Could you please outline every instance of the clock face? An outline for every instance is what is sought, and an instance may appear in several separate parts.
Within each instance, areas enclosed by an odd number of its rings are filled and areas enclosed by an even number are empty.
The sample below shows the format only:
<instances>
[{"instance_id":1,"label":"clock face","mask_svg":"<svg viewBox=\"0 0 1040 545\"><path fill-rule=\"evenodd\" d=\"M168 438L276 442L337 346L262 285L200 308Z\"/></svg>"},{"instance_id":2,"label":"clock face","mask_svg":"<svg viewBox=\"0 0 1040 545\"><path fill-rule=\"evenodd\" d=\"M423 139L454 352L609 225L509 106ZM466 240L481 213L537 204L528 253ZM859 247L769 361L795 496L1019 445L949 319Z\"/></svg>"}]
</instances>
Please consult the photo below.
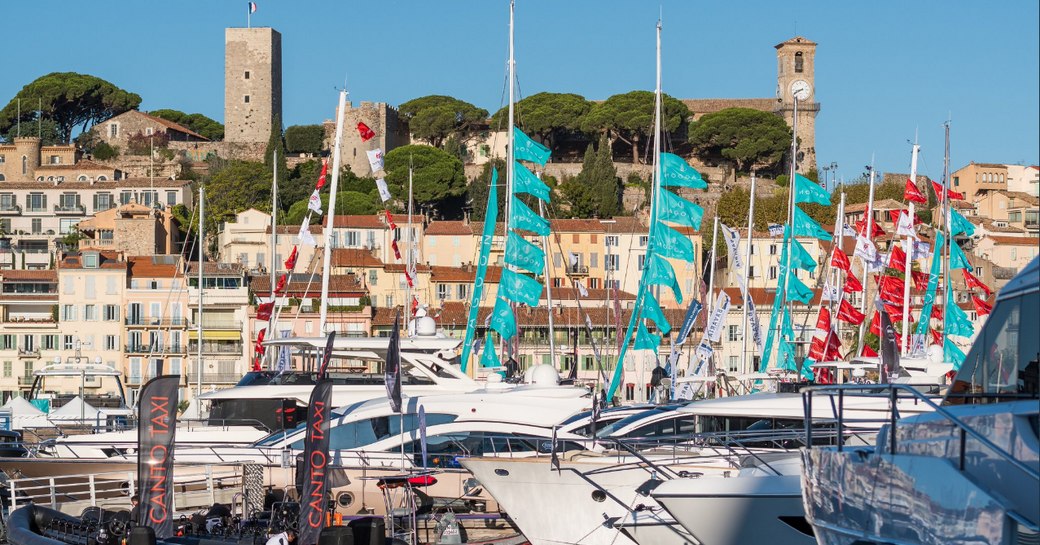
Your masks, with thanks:
<instances>
[{"instance_id":1,"label":"clock face","mask_svg":"<svg viewBox=\"0 0 1040 545\"><path fill-rule=\"evenodd\" d=\"M797 80L792 83L790 88L792 96L799 101L805 101L812 95L812 87L806 80Z\"/></svg>"}]
</instances>

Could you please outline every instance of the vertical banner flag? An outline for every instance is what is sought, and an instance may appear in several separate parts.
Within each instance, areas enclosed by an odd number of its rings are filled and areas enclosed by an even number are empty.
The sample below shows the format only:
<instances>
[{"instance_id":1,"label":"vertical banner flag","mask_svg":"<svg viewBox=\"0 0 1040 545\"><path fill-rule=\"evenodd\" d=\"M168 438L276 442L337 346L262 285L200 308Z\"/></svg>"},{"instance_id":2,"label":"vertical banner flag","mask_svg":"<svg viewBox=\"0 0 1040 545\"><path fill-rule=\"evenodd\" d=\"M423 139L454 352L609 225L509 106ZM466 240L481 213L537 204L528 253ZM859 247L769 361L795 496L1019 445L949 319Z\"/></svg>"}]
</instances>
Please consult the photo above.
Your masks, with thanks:
<instances>
[{"instance_id":1,"label":"vertical banner flag","mask_svg":"<svg viewBox=\"0 0 1040 545\"><path fill-rule=\"evenodd\" d=\"M335 329L329 333L325 348L323 352L321 365L319 366L318 378L326 378L328 366L331 360L336 334Z\"/></svg>"},{"instance_id":2,"label":"vertical banner flag","mask_svg":"<svg viewBox=\"0 0 1040 545\"><path fill-rule=\"evenodd\" d=\"M899 357L900 351L898 343L896 339L895 327L888 312L883 305L878 304L878 311L880 315L881 336L880 337L881 373L881 379L883 383L887 383L890 379L898 376L899 366Z\"/></svg>"},{"instance_id":3,"label":"vertical banner flag","mask_svg":"<svg viewBox=\"0 0 1040 545\"><path fill-rule=\"evenodd\" d=\"M318 214L322 214L322 204L320 195L319 190L315 189L310 196L308 200L308 209Z\"/></svg>"},{"instance_id":4,"label":"vertical banner flag","mask_svg":"<svg viewBox=\"0 0 1040 545\"><path fill-rule=\"evenodd\" d=\"M316 246L317 242L311 233L309 227L310 217L308 214L304 219L298 234L298 241L302 244L310 246Z\"/></svg>"},{"instance_id":5,"label":"vertical banner flag","mask_svg":"<svg viewBox=\"0 0 1040 545\"><path fill-rule=\"evenodd\" d=\"M383 170L384 166L383 151L377 148L377 149L366 151L367 157L370 164L370 167L373 174Z\"/></svg>"},{"instance_id":6,"label":"vertical banner flag","mask_svg":"<svg viewBox=\"0 0 1040 545\"><path fill-rule=\"evenodd\" d=\"M384 178L380 177L381 178L377 178L376 183L379 195L382 202L385 203L391 199L391 195L388 188L387 184Z\"/></svg>"},{"instance_id":7,"label":"vertical banner flag","mask_svg":"<svg viewBox=\"0 0 1040 545\"><path fill-rule=\"evenodd\" d=\"M402 407L400 349L400 310L396 315L387 351L387 355L385 361L385 381L387 393L393 412L397 413L401 412Z\"/></svg>"},{"instance_id":8,"label":"vertical banner flag","mask_svg":"<svg viewBox=\"0 0 1040 545\"><path fill-rule=\"evenodd\" d=\"M721 337L724 322L730 306L730 298L725 291L720 291L710 317L708 326L704 335L713 342L719 342Z\"/></svg>"},{"instance_id":9,"label":"vertical banner flag","mask_svg":"<svg viewBox=\"0 0 1040 545\"><path fill-rule=\"evenodd\" d=\"M764 342L760 320L758 315L752 298L748 297L746 301L748 308L748 315L750 323L752 335L752 339L759 352L763 350Z\"/></svg>"},{"instance_id":10,"label":"vertical banner flag","mask_svg":"<svg viewBox=\"0 0 1040 545\"><path fill-rule=\"evenodd\" d=\"M279 350L276 369L280 373L291 370L291 348L288 346L282 346ZM281 333L281 338L288 338L290 331L284 329Z\"/></svg>"},{"instance_id":11,"label":"vertical banner flag","mask_svg":"<svg viewBox=\"0 0 1040 545\"><path fill-rule=\"evenodd\" d=\"M732 259L734 270L742 271L744 267L743 261L743 257L739 251L739 247L740 235L738 230L730 228L724 224L720 223L729 252Z\"/></svg>"},{"instance_id":12,"label":"vertical banner flag","mask_svg":"<svg viewBox=\"0 0 1040 545\"><path fill-rule=\"evenodd\" d=\"M331 412L332 379L321 378L313 388L308 407L302 474L303 478L300 504L298 544L315 544L325 526L328 491L329 435Z\"/></svg>"},{"instance_id":13,"label":"vertical banner flag","mask_svg":"<svg viewBox=\"0 0 1040 545\"><path fill-rule=\"evenodd\" d=\"M468 367L474 336L476 329L480 301L482 296L491 247L498 215L497 181L498 177L497 169L493 169L489 191L487 211L480 241L477 268L473 287L467 324L463 346L463 352L461 360L461 369L464 373Z\"/></svg>"},{"instance_id":14,"label":"vertical banner flag","mask_svg":"<svg viewBox=\"0 0 1040 545\"><path fill-rule=\"evenodd\" d=\"M420 405L418 409L418 421L417 425L419 430L422 461L422 466L425 470L428 464L428 451L427 428L427 421L425 409L423 405Z\"/></svg>"},{"instance_id":15,"label":"vertical banner flag","mask_svg":"<svg viewBox=\"0 0 1040 545\"><path fill-rule=\"evenodd\" d=\"M175 438L179 376L160 376L151 380L142 388L139 404L138 463L138 487L137 494L140 500L137 525L152 527L157 539L166 539L174 536L173 518L174 514L173 478L173 451Z\"/></svg>"}]
</instances>

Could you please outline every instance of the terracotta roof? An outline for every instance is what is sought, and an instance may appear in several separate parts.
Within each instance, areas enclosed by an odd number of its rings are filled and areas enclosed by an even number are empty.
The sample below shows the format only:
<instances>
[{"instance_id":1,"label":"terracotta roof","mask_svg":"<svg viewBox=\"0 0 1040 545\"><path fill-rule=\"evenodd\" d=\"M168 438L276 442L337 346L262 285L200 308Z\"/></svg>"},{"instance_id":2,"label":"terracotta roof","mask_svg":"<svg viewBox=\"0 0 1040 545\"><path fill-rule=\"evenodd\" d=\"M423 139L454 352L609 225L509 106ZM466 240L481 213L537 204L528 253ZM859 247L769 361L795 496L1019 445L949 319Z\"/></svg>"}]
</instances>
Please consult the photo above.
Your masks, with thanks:
<instances>
[{"instance_id":1,"label":"terracotta roof","mask_svg":"<svg viewBox=\"0 0 1040 545\"><path fill-rule=\"evenodd\" d=\"M779 48L785 45L793 44L812 45L818 45L817 43L810 40L802 36L796 36L796 37L789 39L773 47Z\"/></svg>"},{"instance_id":2,"label":"terracotta roof","mask_svg":"<svg viewBox=\"0 0 1040 545\"><path fill-rule=\"evenodd\" d=\"M466 221L432 221L426 228L424 232L426 236L465 235L478 235L482 232L473 228L477 225L483 226L479 223L473 223Z\"/></svg>"},{"instance_id":3,"label":"terracotta roof","mask_svg":"<svg viewBox=\"0 0 1040 545\"><path fill-rule=\"evenodd\" d=\"M333 227L377 229L385 229L386 225L380 216L374 215L336 215L334 219Z\"/></svg>"},{"instance_id":4,"label":"terracotta roof","mask_svg":"<svg viewBox=\"0 0 1040 545\"><path fill-rule=\"evenodd\" d=\"M617 217L608 219L561 219L551 220L550 226L553 233L633 233L646 231L647 227L634 217Z\"/></svg>"},{"instance_id":5,"label":"terracotta roof","mask_svg":"<svg viewBox=\"0 0 1040 545\"><path fill-rule=\"evenodd\" d=\"M137 111L133 111L149 119L166 127L195 137L205 141L211 140L183 126L172 121L155 116L145 112Z\"/></svg>"},{"instance_id":6,"label":"terracotta roof","mask_svg":"<svg viewBox=\"0 0 1040 545\"><path fill-rule=\"evenodd\" d=\"M966 219L973 224L981 226L988 231L996 233L1025 233L1025 230L1017 227L1009 226L998 226L995 221L987 217L977 216L968 216Z\"/></svg>"},{"instance_id":7,"label":"terracotta roof","mask_svg":"<svg viewBox=\"0 0 1040 545\"><path fill-rule=\"evenodd\" d=\"M52 269L45 270L4 270L0 271L0 280L14 282L32 281L47 282L57 282L57 271Z\"/></svg>"},{"instance_id":8,"label":"terracotta roof","mask_svg":"<svg viewBox=\"0 0 1040 545\"><path fill-rule=\"evenodd\" d=\"M244 273L244 267L239 263L229 263L208 261L204 262L203 273L204 276L208 275L231 276L229 275L240 276ZM198 275L198 262L188 262L186 268L187 275Z\"/></svg>"},{"instance_id":9,"label":"terracotta roof","mask_svg":"<svg viewBox=\"0 0 1040 545\"><path fill-rule=\"evenodd\" d=\"M191 180L172 180L164 178L156 178L152 180L145 178L129 178L120 180L88 181L67 180L56 184L52 182L4 182L2 186L3 190L44 190L48 189L69 190L104 190L117 191L121 189L148 188L154 187L157 191L173 188L181 188L191 184Z\"/></svg>"},{"instance_id":10,"label":"terracotta roof","mask_svg":"<svg viewBox=\"0 0 1040 545\"><path fill-rule=\"evenodd\" d=\"M1040 203L1040 198L1037 197L1025 192L1015 191L1006 191L1005 194L1009 197L1022 200L1029 204L1034 206Z\"/></svg>"},{"instance_id":11,"label":"terracotta roof","mask_svg":"<svg viewBox=\"0 0 1040 545\"><path fill-rule=\"evenodd\" d=\"M117 252L97 252L100 258L98 269L126 269L128 263L119 260L120 256ZM83 269L82 260L82 252L70 253L64 254L57 264L57 269Z\"/></svg>"},{"instance_id":12,"label":"terracotta roof","mask_svg":"<svg viewBox=\"0 0 1040 545\"><path fill-rule=\"evenodd\" d=\"M776 289L756 288L749 288L748 292L750 296L755 303L756 309L760 312L768 306L773 304L776 294ZM724 288L724 290L730 298L733 305L739 305L742 298L739 288L734 287L730 288ZM821 301L821 290L813 290L814 294L810 302L811 306L815 307L819 305ZM793 306L804 306L804 304L798 301L790 301ZM811 290L814 286L809 286Z\"/></svg>"},{"instance_id":13,"label":"terracotta roof","mask_svg":"<svg viewBox=\"0 0 1040 545\"><path fill-rule=\"evenodd\" d=\"M582 313L575 307L555 307L554 312L554 324L557 329L584 329L586 313L594 327L615 326L615 316L612 310L600 307L584 308ZM443 308L430 308L430 315L434 317L442 328L454 325L458 328L464 327L468 317L468 310L465 304L454 302L444 304ZM521 329L548 325L548 315L546 307L542 306L537 308L519 307L516 311L517 322ZM392 327L397 308L376 308L372 320L372 327ZM685 313L685 309L662 309L670 324L681 324ZM485 320L492 311L492 307L480 307L478 314L478 323L481 328ZM631 310L623 308L621 320L623 328L630 318Z\"/></svg>"},{"instance_id":14,"label":"terracotta roof","mask_svg":"<svg viewBox=\"0 0 1040 545\"><path fill-rule=\"evenodd\" d=\"M143 278L173 278L180 276L178 264L174 263L161 263L151 256L129 256L126 258L128 269L128 274L134 277Z\"/></svg>"},{"instance_id":15,"label":"terracotta roof","mask_svg":"<svg viewBox=\"0 0 1040 545\"><path fill-rule=\"evenodd\" d=\"M1034 237L1022 237L1006 236L988 235L985 237L991 240L998 246L1008 245L1021 246L1025 246L1040 247L1040 238Z\"/></svg>"},{"instance_id":16,"label":"terracotta roof","mask_svg":"<svg viewBox=\"0 0 1040 545\"><path fill-rule=\"evenodd\" d=\"M375 257L371 251L365 249L355 248L333 248L331 252L331 266L336 267L364 267L377 268L384 267L382 261Z\"/></svg>"},{"instance_id":17,"label":"terracotta roof","mask_svg":"<svg viewBox=\"0 0 1040 545\"><path fill-rule=\"evenodd\" d=\"M459 267L435 266L430 266L431 276L430 282L438 282L442 283L451 282L473 283L475 280L477 267L473 265ZM497 266L488 266L485 282L492 283L499 283L502 268Z\"/></svg>"},{"instance_id":18,"label":"terracotta roof","mask_svg":"<svg viewBox=\"0 0 1040 545\"><path fill-rule=\"evenodd\" d=\"M112 167L94 162L90 160L82 160L78 162L66 164L42 164L35 169L36 172L54 170L102 170L108 172L113 172L117 170Z\"/></svg>"},{"instance_id":19,"label":"terracotta roof","mask_svg":"<svg viewBox=\"0 0 1040 545\"><path fill-rule=\"evenodd\" d=\"M290 276L286 288L288 297L320 297L322 286L322 276L299 273ZM329 290L330 294L367 294L367 289L364 285L360 275L350 274L330 275ZM257 295L268 296L271 290L269 275L258 275L250 279L250 290Z\"/></svg>"},{"instance_id":20,"label":"terracotta roof","mask_svg":"<svg viewBox=\"0 0 1040 545\"><path fill-rule=\"evenodd\" d=\"M387 263L382 265L385 272L398 273L403 273L405 269L405 263ZM416 264L415 267L417 273L430 273L430 266L425 264Z\"/></svg>"}]
</instances>

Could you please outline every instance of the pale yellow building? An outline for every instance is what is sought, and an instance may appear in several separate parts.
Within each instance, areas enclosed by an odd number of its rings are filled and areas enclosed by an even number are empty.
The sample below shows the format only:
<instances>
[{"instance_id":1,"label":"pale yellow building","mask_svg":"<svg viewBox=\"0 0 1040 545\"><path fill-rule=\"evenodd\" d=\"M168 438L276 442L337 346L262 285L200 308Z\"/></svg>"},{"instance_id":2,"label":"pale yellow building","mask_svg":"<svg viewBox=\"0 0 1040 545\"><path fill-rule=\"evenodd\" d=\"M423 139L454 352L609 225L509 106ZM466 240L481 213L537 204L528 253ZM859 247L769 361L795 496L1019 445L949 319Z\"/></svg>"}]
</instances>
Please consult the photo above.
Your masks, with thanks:
<instances>
[{"instance_id":1,"label":"pale yellow building","mask_svg":"<svg viewBox=\"0 0 1040 545\"><path fill-rule=\"evenodd\" d=\"M1008 170L1006 165L989 163L977 163L973 162L953 172L951 176L953 191L963 193L965 198L969 202L973 202L977 193L988 190L1008 190Z\"/></svg>"}]
</instances>

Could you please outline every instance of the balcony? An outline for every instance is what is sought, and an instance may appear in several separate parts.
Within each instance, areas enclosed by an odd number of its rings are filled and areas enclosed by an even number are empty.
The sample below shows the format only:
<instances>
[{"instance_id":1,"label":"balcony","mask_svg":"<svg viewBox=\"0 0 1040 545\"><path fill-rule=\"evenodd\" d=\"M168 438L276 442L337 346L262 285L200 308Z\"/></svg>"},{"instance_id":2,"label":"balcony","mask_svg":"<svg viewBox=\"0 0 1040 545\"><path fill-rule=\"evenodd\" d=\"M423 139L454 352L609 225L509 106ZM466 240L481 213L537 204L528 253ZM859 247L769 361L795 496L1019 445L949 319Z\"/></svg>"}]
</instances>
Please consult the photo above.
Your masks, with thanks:
<instances>
[{"instance_id":1,"label":"balcony","mask_svg":"<svg viewBox=\"0 0 1040 545\"><path fill-rule=\"evenodd\" d=\"M206 320L204 317L202 324L203 331L213 331L217 330L226 331L241 331L243 322L234 320ZM193 328L197 329L197 325Z\"/></svg>"},{"instance_id":2,"label":"balcony","mask_svg":"<svg viewBox=\"0 0 1040 545\"><path fill-rule=\"evenodd\" d=\"M0 215L20 215L22 212L22 207L18 204L4 204L0 206Z\"/></svg>"},{"instance_id":3,"label":"balcony","mask_svg":"<svg viewBox=\"0 0 1040 545\"><path fill-rule=\"evenodd\" d=\"M27 330L50 329L57 329L58 323L52 319L23 319L10 316L3 320L3 327L7 330Z\"/></svg>"},{"instance_id":4,"label":"balcony","mask_svg":"<svg viewBox=\"0 0 1040 545\"><path fill-rule=\"evenodd\" d=\"M19 357L30 358L40 358L41 354L39 349L19 349L18 352Z\"/></svg>"},{"instance_id":5,"label":"balcony","mask_svg":"<svg viewBox=\"0 0 1040 545\"><path fill-rule=\"evenodd\" d=\"M137 327L185 327L189 325L187 318L154 318L132 317L125 319L125 325Z\"/></svg>"},{"instance_id":6,"label":"balcony","mask_svg":"<svg viewBox=\"0 0 1040 545\"><path fill-rule=\"evenodd\" d=\"M203 373L202 378L203 385L212 384L236 384L242 377L241 375L232 373ZM188 372L186 379L189 385L192 386L196 384L199 378L196 372Z\"/></svg>"},{"instance_id":7,"label":"balcony","mask_svg":"<svg viewBox=\"0 0 1040 545\"><path fill-rule=\"evenodd\" d=\"M243 343L239 342L204 342L202 346L202 354L228 354L241 355L243 351ZM188 346L188 352L192 354L198 353L198 344L195 342L190 342Z\"/></svg>"},{"instance_id":8,"label":"balcony","mask_svg":"<svg viewBox=\"0 0 1040 545\"><path fill-rule=\"evenodd\" d=\"M80 204L73 204L71 205L54 205L53 210L56 215L86 215L86 207Z\"/></svg>"},{"instance_id":9,"label":"balcony","mask_svg":"<svg viewBox=\"0 0 1040 545\"><path fill-rule=\"evenodd\" d=\"M134 344L130 345L124 345L124 352L130 354L148 354L152 352L150 345L139 345Z\"/></svg>"},{"instance_id":10,"label":"balcony","mask_svg":"<svg viewBox=\"0 0 1040 545\"><path fill-rule=\"evenodd\" d=\"M22 388L29 388L33 385L34 381L34 376L22 376L18 378L18 386Z\"/></svg>"},{"instance_id":11,"label":"balcony","mask_svg":"<svg viewBox=\"0 0 1040 545\"><path fill-rule=\"evenodd\" d=\"M213 306L232 306L237 308L248 304L249 300L248 288L244 287L238 288L205 288L203 291L203 304L208 307ZM188 298L189 298L188 304L194 308L198 305L198 288L189 288Z\"/></svg>"},{"instance_id":12,"label":"balcony","mask_svg":"<svg viewBox=\"0 0 1040 545\"><path fill-rule=\"evenodd\" d=\"M139 344L137 345L132 344L124 346L124 352L128 354L151 354L155 355L170 354L186 354L185 345L176 344L174 345L159 345L155 346Z\"/></svg>"},{"instance_id":13,"label":"balcony","mask_svg":"<svg viewBox=\"0 0 1040 545\"><path fill-rule=\"evenodd\" d=\"M566 268L566 274L569 276L588 276L589 272L588 266L580 265L568 265Z\"/></svg>"}]
</instances>

